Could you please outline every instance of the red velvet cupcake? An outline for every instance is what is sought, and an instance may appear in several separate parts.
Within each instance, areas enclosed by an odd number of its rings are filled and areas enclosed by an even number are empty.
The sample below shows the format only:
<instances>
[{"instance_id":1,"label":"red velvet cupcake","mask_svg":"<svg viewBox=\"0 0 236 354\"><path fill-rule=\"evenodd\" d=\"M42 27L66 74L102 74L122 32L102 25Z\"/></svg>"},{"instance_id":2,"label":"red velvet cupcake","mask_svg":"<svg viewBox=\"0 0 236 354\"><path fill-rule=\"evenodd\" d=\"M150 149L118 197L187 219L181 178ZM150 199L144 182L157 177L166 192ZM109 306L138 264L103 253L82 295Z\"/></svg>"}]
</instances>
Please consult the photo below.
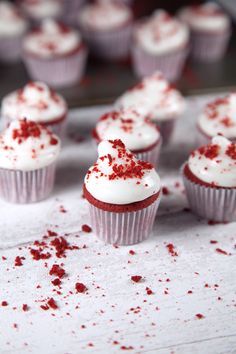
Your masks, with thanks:
<instances>
[{"instance_id":1,"label":"red velvet cupcake","mask_svg":"<svg viewBox=\"0 0 236 354\"><path fill-rule=\"evenodd\" d=\"M152 123L149 119L144 117L131 109L116 111L112 111L105 114L99 119L93 132L93 135L98 144L103 140L110 140L121 139L129 150L140 160L147 161L156 166L159 158L162 143L162 139L159 131L155 124Z\"/></svg>"},{"instance_id":2,"label":"red velvet cupcake","mask_svg":"<svg viewBox=\"0 0 236 354\"><path fill-rule=\"evenodd\" d=\"M190 156L188 161L183 168L183 179L190 207L194 213L206 219L218 222L227 222L236 221L236 144L223 137L218 136L213 138L211 143L196 150Z\"/></svg>"},{"instance_id":3,"label":"red velvet cupcake","mask_svg":"<svg viewBox=\"0 0 236 354\"><path fill-rule=\"evenodd\" d=\"M161 195L160 179L154 168L150 163L138 160L135 157L125 146L121 140L102 141L98 147L98 160L88 171L85 178L84 189L84 195L89 203L92 227L97 237L107 243L125 245L134 244L142 241L150 235L154 222Z\"/></svg>"}]
</instances>

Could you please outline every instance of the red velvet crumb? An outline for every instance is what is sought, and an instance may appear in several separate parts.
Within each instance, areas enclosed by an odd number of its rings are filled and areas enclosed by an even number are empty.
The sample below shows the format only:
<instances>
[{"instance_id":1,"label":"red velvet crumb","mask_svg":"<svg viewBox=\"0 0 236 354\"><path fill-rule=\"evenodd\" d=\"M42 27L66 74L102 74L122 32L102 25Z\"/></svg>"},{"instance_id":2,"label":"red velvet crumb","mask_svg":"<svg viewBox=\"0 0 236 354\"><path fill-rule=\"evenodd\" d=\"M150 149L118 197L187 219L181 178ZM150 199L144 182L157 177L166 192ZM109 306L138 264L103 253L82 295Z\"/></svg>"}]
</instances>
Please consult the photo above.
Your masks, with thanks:
<instances>
[{"instance_id":1,"label":"red velvet crumb","mask_svg":"<svg viewBox=\"0 0 236 354\"><path fill-rule=\"evenodd\" d=\"M142 280L142 276L135 275L137 276L131 276L131 279L132 281L137 283L141 281Z\"/></svg>"},{"instance_id":2,"label":"red velvet crumb","mask_svg":"<svg viewBox=\"0 0 236 354\"><path fill-rule=\"evenodd\" d=\"M82 226L82 231L88 233L92 232L92 229L89 225L85 224L83 225Z\"/></svg>"},{"instance_id":3,"label":"red velvet crumb","mask_svg":"<svg viewBox=\"0 0 236 354\"><path fill-rule=\"evenodd\" d=\"M75 286L76 291L79 293L83 293L87 291L87 287L82 283L76 283Z\"/></svg>"}]
</instances>

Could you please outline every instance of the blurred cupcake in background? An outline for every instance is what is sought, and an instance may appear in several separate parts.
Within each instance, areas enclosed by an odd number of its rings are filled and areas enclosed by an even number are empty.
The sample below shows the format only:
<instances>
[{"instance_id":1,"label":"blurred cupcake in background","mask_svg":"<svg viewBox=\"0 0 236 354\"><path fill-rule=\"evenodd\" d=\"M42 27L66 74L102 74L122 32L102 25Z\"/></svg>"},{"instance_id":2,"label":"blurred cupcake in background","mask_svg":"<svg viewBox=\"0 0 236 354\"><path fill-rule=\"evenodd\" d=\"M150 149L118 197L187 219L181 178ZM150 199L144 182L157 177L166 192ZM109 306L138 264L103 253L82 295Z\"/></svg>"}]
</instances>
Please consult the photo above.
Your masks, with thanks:
<instances>
[{"instance_id":1,"label":"blurred cupcake in background","mask_svg":"<svg viewBox=\"0 0 236 354\"><path fill-rule=\"evenodd\" d=\"M236 93L232 93L222 98L218 98L207 104L203 111L200 115L197 122L198 136L198 144L200 145L209 143L212 138L217 135L222 135L231 140L236 142Z\"/></svg>"},{"instance_id":2,"label":"blurred cupcake in background","mask_svg":"<svg viewBox=\"0 0 236 354\"><path fill-rule=\"evenodd\" d=\"M7 1L1 1L0 4L0 60L6 62L13 62L19 60L20 58L22 42L22 39L28 28L28 24L26 20L20 13L17 8L11 3Z\"/></svg>"},{"instance_id":3,"label":"blurred cupcake in background","mask_svg":"<svg viewBox=\"0 0 236 354\"><path fill-rule=\"evenodd\" d=\"M172 87L159 71L145 78L138 84L127 91L116 100L115 106L121 109L125 109L130 108L135 110L141 114L150 118L152 122L156 124L160 129L164 144L169 143L175 127L176 122L182 115L185 109L185 100L179 91Z\"/></svg>"},{"instance_id":4,"label":"blurred cupcake in background","mask_svg":"<svg viewBox=\"0 0 236 354\"><path fill-rule=\"evenodd\" d=\"M179 14L180 19L189 26L191 33L191 55L193 59L205 61L212 61L221 59L224 55L226 51L231 34L231 28L230 17L215 3L210 2L205 4L190 6L182 9Z\"/></svg>"},{"instance_id":5,"label":"blurred cupcake in background","mask_svg":"<svg viewBox=\"0 0 236 354\"><path fill-rule=\"evenodd\" d=\"M63 13L63 5L61 0L19 0L20 7L27 17L31 20L34 25L38 25L45 19L50 18L57 19L61 18L61 17Z\"/></svg>"},{"instance_id":6,"label":"blurred cupcake in background","mask_svg":"<svg viewBox=\"0 0 236 354\"><path fill-rule=\"evenodd\" d=\"M173 17L163 10L156 10L151 17L140 21L136 25L134 31L132 49L132 59L134 71L138 77L143 77L152 73L157 70L161 71L168 80L173 81L177 80L180 76L189 50L189 32L187 26L181 23L178 19Z\"/></svg>"},{"instance_id":7,"label":"blurred cupcake in background","mask_svg":"<svg viewBox=\"0 0 236 354\"><path fill-rule=\"evenodd\" d=\"M130 45L133 22L133 18L132 13L129 7L114 0L99 0L85 6L80 11L78 21L82 34L91 51L92 54L97 57L108 60L118 60L127 58L129 54Z\"/></svg>"},{"instance_id":8,"label":"blurred cupcake in background","mask_svg":"<svg viewBox=\"0 0 236 354\"><path fill-rule=\"evenodd\" d=\"M23 59L30 77L34 80L43 81L53 86L68 86L74 84L80 80L84 73L87 56L87 50L83 42L79 32L61 23L49 19L43 21L42 25L36 29L28 33L24 39L23 44Z\"/></svg>"},{"instance_id":9,"label":"blurred cupcake in background","mask_svg":"<svg viewBox=\"0 0 236 354\"><path fill-rule=\"evenodd\" d=\"M5 127L8 127L11 122L15 120L21 120L26 117L30 117L32 122L33 121L47 127L62 138L64 136L67 122L67 104L63 98L45 84L40 82L30 82L22 88L9 94L3 98L2 103L1 115Z\"/></svg>"},{"instance_id":10,"label":"blurred cupcake in background","mask_svg":"<svg viewBox=\"0 0 236 354\"><path fill-rule=\"evenodd\" d=\"M162 140L159 130L149 119L144 117L131 109L116 111L111 111L105 114L99 119L93 132L93 136L98 143L104 140L110 140L121 139L127 148L135 155L137 159L147 161L156 166L160 155Z\"/></svg>"},{"instance_id":11,"label":"blurred cupcake in background","mask_svg":"<svg viewBox=\"0 0 236 354\"><path fill-rule=\"evenodd\" d=\"M17 203L30 203L37 202L48 197L52 190L54 183L56 161L60 151L60 140L46 128L34 122L25 119L12 121L8 128L0 134L0 197L10 202Z\"/></svg>"}]
</instances>

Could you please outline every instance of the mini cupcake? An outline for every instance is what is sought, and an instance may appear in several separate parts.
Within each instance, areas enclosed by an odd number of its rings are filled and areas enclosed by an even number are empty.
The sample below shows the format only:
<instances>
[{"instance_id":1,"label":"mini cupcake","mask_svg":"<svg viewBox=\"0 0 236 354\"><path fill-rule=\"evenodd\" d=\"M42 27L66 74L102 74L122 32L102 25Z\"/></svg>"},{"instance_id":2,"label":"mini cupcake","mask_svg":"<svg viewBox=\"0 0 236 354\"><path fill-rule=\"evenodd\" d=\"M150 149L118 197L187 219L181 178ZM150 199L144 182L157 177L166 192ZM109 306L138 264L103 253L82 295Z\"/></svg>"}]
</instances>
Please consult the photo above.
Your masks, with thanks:
<instances>
[{"instance_id":1,"label":"mini cupcake","mask_svg":"<svg viewBox=\"0 0 236 354\"><path fill-rule=\"evenodd\" d=\"M9 2L5 1L1 1L0 4L0 60L7 62L12 62L16 61L20 58L22 39L27 29L28 25L26 20L22 16L14 5Z\"/></svg>"},{"instance_id":2,"label":"mini cupcake","mask_svg":"<svg viewBox=\"0 0 236 354\"><path fill-rule=\"evenodd\" d=\"M45 20L39 28L30 32L25 38L23 42L23 59L29 74L32 79L35 80L43 81L53 86L66 86L71 85L80 80L84 72L87 55L87 50L83 43L79 32L60 23L58 23L52 20Z\"/></svg>"},{"instance_id":3,"label":"mini cupcake","mask_svg":"<svg viewBox=\"0 0 236 354\"><path fill-rule=\"evenodd\" d=\"M127 148L134 154L135 154L137 159L147 161L156 166L157 164L160 153L162 141L158 128L147 118L145 118L136 112L130 109L117 111L112 111L105 114L100 118L93 132L93 136L98 143L104 140L110 140L121 139Z\"/></svg>"},{"instance_id":4,"label":"mini cupcake","mask_svg":"<svg viewBox=\"0 0 236 354\"><path fill-rule=\"evenodd\" d=\"M236 141L236 93L231 93L225 97L216 99L206 105L202 114L199 116L197 124L198 136L198 141L199 145L208 144L212 138L217 135L222 135L231 140Z\"/></svg>"},{"instance_id":5,"label":"mini cupcake","mask_svg":"<svg viewBox=\"0 0 236 354\"><path fill-rule=\"evenodd\" d=\"M223 57L227 48L231 33L231 26L229 17L217 4L208 2L204 4L186 7L180 13L180 19L189 26L191 33L191 55L195 60L210 61L218 60Z\"/></svg>"},{"instance_id":6,"label":"mini cupcake","mask_svg":"<svg viewBox=\"0 0 236 354\"><path fill-rule=\"evenodd\" d=\"M124 93L115 103L116 107L123 109L131 108L143 115L149 117L160 129L164 144L166 144L170 141L177 119L183 114L185 107L185 101L182 95L167 82L159 72L156 72L152 75L145 78L135 86Z\"/></svg>"},{"instance_id":7,"label":"mini cupcake","mask_svg":"<svg viewBox=\"0 0 236 354\"><path fill-rule=\"evenodd\" d=\"M79 18L79 26L83 36L90 49L92 54L97 57L108 60L114 60L123 59L127 57L129 53L133 20L132 13L128 6L111 0L98 0L93 3L87 5L80 11Z\"/></svg>"},{"instance_id":8,"label":"mini cupcake","mask_svg":"<svg viewBox=\"0 0 236 354\"><path fill-rule=\"evenodd\" d=\"M125 245L134 244L142 241L150 235L154 222L157 210L161 197L160 179L152 164L139 160L127 149L121 140L110 140L101 142L98 147L98 160L89 170L85 177L84 190L84 195L89 203L92 227L97 237L107 243Z\"/></svg>"},{"instance_id":9,"label":"mini cupcake","mask_svg":"<svg viewBox=\"0 0 236 354\"><path fill-rule=\"evenodd\" d=\"M46 84L39 82L29 82L27 85L20 89L9 94L3 99L2 104L1 115L6 128L13 120L21 120L26 117L30 117L32 122L33 121L40 124L48 128L61 138L64 136L67 122L67 105L65 101L61 96L51 89Z\"/></svg>"},{"instance_id":10,"label":"mini cupcake","mask_svg":"<svg viewBox=\"0 0 236 354\"><path fill-rule=\"evenodd\" d=\"M34 25L38 25L45 19L51 18L55 19L59 19L62 16L63 12L63 5L61 0L19 0L20 5L22 10L25 14L32 22Z\"/></svg>"},{"instance_id":11,"label":"mini cupcake","mask_svg":"<svg viewBox=\"0 0 236 354\"><path fill-rule=\"evenodd\" d=\"M203 146L193 152L183 167L183 179L189 204L193 212L202 217L217 222L227 222L236 221L236 144L221 136L217 136L212 139L212 142L208 145Z\"/></svg>"},{"instance_id":12,"label":"mini cupcake","mask_svg":"<svg viewBox=\"0 0 236 354\"><path fill-rule=\"evenodd\" d=\"M189 37L189 33L186 25L183 24L163 10L157 10L151 17L141 21L135 27L133 40L132 55L133 68L138 77L143 77L152 73L157 70L161 71L168 80L173 81L177 80L181 74L188 53Z\"/></svg>"},{"instance_id":13,"label":"mini cupcake","mask_svg":"<svg viewBox=\"0 0 236 354\"><path fill-rule=\"evenodd\" d=\"M7 201L15 203L30 203L39 201L46 198L50 193L54 185L55 169L55 164L60 151L60 143L59 139L44 127L34 122L25 119L13 121L7 129L0 134L0 196Z\"/></svg>"}]
</instances>

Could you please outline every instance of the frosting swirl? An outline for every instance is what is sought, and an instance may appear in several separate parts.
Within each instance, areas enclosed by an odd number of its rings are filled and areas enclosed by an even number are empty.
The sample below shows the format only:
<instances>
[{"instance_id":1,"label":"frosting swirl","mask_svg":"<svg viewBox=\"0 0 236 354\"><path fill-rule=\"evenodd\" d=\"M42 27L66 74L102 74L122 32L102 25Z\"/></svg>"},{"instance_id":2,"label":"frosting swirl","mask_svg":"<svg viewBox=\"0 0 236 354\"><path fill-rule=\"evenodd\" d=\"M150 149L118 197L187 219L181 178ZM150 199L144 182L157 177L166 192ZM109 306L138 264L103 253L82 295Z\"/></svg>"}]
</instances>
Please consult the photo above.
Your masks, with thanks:
<instances>
[{"instance_id":1,"label":"frosting swirl","mask_svg":"<svg viewBox=\"0 0 236 354\"><path fill-rule=\"evenodd\" d=\"M201 147L193 152L189 158L188 162L188 166L191 172L198 178L202 181L209 184L213 186L226 187L231 188L236 186L236 144L221 136L218 136L213 138L211 143L209 145Z\"/></svg>"},{"instance_id":2,"label":"frosting swirl","mask_svg":"<svg viewBox=\"0 0 236 354\"><path fill-rule=\"evenodd\" d=\"M1 1L0 4L0 37L6 37L17 36L21 35L26 31L27 27L27 22L21 15L15 6L9 2L5 1Z\"/></svg>"},{"instance_id":3,"label":"frosting swirl","mask_svg":"<svg viewBox=\"0 0 236 354\"><path fill-rule=\"evenodd\" d=\"M232 93L227 96L223 98L219 98L208 104L206 106L203 113L199 117L198 121L198 125L201 131L210 137L220 134L230 139L236 139L236 93Z\"/></svg>"},{"instance_id":4,"label":"frosting swirl","mask_svg":"<svg viewBox=\"0 0 236 354\"><path fill-rule=\"evenodd\" d=\"M62 14L63 6L62 2L59 0L23 0L21 3L22 10L31 18L41 20L47 18L53 18L58 17Z\"/></svg>"},{"instance_id":5,"label":"frosting swirl","mask_svg":"<svg viewBox=\"0 0 236 354\"><path fill-rule=\"evenodd\" d=\"M160 72L156 72L153 74L145 78L139 83L135 86L127 91L116 101L115 105L120 108L125 109L130 108L135 110L139 113L143 115L147 116L153 121L166 120L171 119L178 116L182 114L185 108L185 101L183 97L178 90L174 89L164 78Z\"/></svg>"},{"instance_id":6,"label":"frosting swirl","mask_svg":"<svg viewBox=\"0 0 236 354\"><path fill-rule=\"evenodd\" d=\"M67 107L66 103L63 98L54 91L49 88L46 84L39 82L30 82L23 88L13 92L8 95L3 99L2 104L2 115L7 121L12 120L18 119L22 119L26 117L31 117L32 121L44 123L50 122L64 117L67 111Z\"/></svg>"},{"instance_id":7,"label":"frosting swirl","mask_svg":"<svg viewBox=\"0 0 236 354\"><path fill-rule=\"evenodd\" d=\"M208 2L208 3L186 7L181 10L179 14L180 19L188 25L188 26L194 30L205 31L223 31L229 28L230 24L230 20L228 15L216 4L212 2Z\"/></svg>"},{"instance_id":8,"label":"frosting swirl","mask_svg":"<svg viewBox=\"0 0 236 354\"><path fill-rule=\"evenodd\" d=\"M187 26L176 19L163 10L157 10L151 17L145 21L140 23L136 28L135 35L135 39L138 45L148 52L154 54L164 54L170 51L177 50L187 45L189 40L189 34Z\"/></svg>"},{"instance_id":9,"label":"frosting swirl","mask_svg":"<svg viewBox=\"0 0 236 354\"><path fill-rule=\"evenodd\" d=\"M0 167L6 169L29 171L39 169L48 166L56 160L60 151L60 140L48 130L42 126L34 122L25 119L23 120L13 121L7 129L0 134Z\"/></svg>"},{"instance_id":10,"label":"frosting swirl","mask_svg":"<svg viewBox=\"0 0 236 354\"><path fill-rule=\"evenodd\" d=\"M26 52L45 58L49 58L60 55L66 55L75 51L78 50L82 42L79 32L71 28L61 24L51 19L45 19L39 29L30 32L25 38L23 42L23 48Z\"/></svg>"},{"instance_id":11,"label":"frosting swirl","mask_svg":"<svg viewBox=\"0 0 236 354\"><path fill-rule=\"evenodd\" d=\"M160 191L160 179L156 171L150 163L138 160L135 157L124 145L121 140L110 140L108 141L102 141L98 147L98 154L99 156L97 162L90 168L85 177L85 184L86 188L91 195L98 200L107 203L122 205L142 201Z\"/></svg>"},{"instance_id":12,"label":"frosting swirl","mask_svg":"<svg viewBox=\"0 0 236 354\"><path fill-rule=\"evenodd\" d=\"M113 29L120 26L124 24L132 19L132 15L131 11L128 7L123 4L114 1L106 0L98 0L93 3L86 6L80 10L79 21L82 26L93 28L101 31L106 30Z\"/></svg>"},{"instance_id":13,"label":"frosting swirl","mask_svg":"<svg viewBox=\"0 0 236 354\"><path fill-rule=\"evenodd\" d=\"M100 140L110 140L121 139L124 143L127 148L133 152L140 150L145 149L157 143L160 138L160 134L156 126L150 122L147 118L145 118L136 112L132 110L122 110L120 111L112 111L105 114L101 117L96 126L95 133Z\"/></svg>"}]
</instances>

